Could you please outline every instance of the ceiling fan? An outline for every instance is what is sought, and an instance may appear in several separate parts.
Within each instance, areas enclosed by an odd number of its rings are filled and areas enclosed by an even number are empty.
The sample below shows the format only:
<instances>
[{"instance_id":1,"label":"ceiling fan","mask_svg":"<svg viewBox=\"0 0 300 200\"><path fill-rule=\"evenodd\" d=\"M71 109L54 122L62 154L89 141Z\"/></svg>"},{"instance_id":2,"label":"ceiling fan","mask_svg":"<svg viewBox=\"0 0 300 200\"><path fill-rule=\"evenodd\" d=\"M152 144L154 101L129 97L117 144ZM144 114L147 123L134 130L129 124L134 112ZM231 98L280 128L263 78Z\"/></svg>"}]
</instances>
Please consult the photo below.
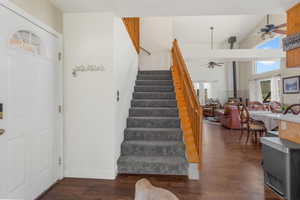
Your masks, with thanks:
<instances>
[{"instance_id":1,"label":"ceiling fan","mask_svg":"<svg viewBox=\"0 0 300 200\"><path fill-rule=\"evenodd\" d=\"M219 63L212 61L208 63L208 68L210 69L214 69L216 67L220 67L224 66L224 63Z\"/></svg>"},{"instance_id":2,"label":"ceiling fan","mask_svg":"<svg viewBox=\"0 0 300 200\"><path fill-rule=\"evenodd\" d=\"M282 30L282 28L286 27L287 25L286 23L278 25L277 26L273 24L270 24L270 15L267 15L267 25L266 23L265 27L261 28L259 34L261 34L261 37L264 41L266 38L266 36L268 36L272 38L273 36L274 38L274 33L281 34L285 35L286 34L286 30Z\"/></svg>"},{"instance_id":3,"label":"ceiling fan","mask_svg":"<svg viewBox=\"0 0 300 200\"><path fill-rule=\"evenodd\" d=\"M206 66L210 69L214 69L216 67L220 67L224 66L224 63L219 63L212 61L210 61L207 65L203 65ZM210 27L211 33L211 50L213 50L214 39L213 36L214 38L213 32L214 34L214 27Z\"/></svg>"}]
</instances>

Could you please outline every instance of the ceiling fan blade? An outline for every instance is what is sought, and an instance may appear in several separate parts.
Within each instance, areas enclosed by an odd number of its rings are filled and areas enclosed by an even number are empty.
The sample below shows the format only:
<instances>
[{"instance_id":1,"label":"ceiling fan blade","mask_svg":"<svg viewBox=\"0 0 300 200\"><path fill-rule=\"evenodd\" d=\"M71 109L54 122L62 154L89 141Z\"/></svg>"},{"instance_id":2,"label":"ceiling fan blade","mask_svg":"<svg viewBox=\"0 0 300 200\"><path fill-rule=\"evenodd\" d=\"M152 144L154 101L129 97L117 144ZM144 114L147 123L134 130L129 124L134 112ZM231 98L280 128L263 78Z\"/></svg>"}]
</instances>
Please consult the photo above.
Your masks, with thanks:
<instances>
[{"instance_id":1,"label":"ceiling fan blade","mask_svg":"<svg viewBox=\"0 0 300 200\"><path fill-rule=\"evenodd\" d=\"M283 24L281 24L277 26L275 26L275 30L276 29L282 28L287 26L287 24L285 23Z\"/></svg>"},{"instance_id":2,"label":"ceiling fan blade","mask_svg":"<svg viewBox=\"0 0 300 200\"><path fill-rule=\"evenodd\" d=\"M286 35L287 33L287 31L283 30L273 30L274 34L275 33Z\"/></svg>"}]
</instances>

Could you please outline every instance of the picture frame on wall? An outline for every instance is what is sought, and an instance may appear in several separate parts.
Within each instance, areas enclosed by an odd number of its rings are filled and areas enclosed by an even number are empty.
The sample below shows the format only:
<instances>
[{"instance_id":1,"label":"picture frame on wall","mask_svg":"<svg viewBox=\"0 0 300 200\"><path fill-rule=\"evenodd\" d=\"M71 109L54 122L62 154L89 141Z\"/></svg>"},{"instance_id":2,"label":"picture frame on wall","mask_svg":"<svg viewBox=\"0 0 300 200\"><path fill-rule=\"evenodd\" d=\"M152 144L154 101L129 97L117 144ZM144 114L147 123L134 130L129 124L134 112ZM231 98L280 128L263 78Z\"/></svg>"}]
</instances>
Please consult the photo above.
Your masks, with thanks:
<instances>
[{"instance_id":1,"label":"picture frame on wall","mask_svg":"<svg viewBox=\"0 0 300 200\"><path fill-rule=\"evenodd\" d=\"M283 78L283 93L286 94L295 94L300 93L300 76L295 76L291 77Z\"/></svg>"}]
</instances>

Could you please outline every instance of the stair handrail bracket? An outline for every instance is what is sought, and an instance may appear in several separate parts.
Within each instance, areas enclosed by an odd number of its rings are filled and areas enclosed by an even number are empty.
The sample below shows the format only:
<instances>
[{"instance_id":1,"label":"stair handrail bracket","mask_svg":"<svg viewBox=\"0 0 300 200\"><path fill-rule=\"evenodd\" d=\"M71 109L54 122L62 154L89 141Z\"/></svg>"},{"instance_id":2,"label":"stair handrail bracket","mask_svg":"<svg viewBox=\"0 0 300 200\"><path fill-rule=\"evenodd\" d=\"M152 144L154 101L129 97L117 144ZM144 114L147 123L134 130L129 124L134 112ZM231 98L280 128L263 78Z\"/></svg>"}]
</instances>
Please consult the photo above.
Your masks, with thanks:
<instances>
[{"instance_id":1,"label":"stair handrail bracket","mask_svg":"<svg viewBox=\"0 0 300 200\"><path fill-rule=\"evenodd\" d=\"M202 156L202 143L203 121L203 107L200 105L199 100L194 89L192 81L185 62L183 57L177 40L175 39L173 43L172 52L172 66L173 82L176 92L176 97L178 104L179 112L181 120L181 124L183 131L184 135L184 139L186 146L186 152L187 158L190 163L200 163Z\"/></svg>"}]
</instances>

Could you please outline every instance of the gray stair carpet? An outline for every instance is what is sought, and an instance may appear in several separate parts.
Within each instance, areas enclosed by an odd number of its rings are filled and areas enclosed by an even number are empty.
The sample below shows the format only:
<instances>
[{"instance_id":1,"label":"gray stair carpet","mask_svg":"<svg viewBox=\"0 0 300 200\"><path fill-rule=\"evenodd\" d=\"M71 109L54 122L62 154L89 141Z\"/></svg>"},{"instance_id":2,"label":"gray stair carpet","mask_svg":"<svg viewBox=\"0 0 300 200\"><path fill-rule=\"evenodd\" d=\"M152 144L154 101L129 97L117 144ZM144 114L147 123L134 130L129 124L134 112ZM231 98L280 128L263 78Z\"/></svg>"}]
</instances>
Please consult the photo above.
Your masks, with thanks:
<instances>
[{"instance_id":1,"label":"gray stair carpet","mask_svg":"<svg viewBox=\"0 0 300 200\"><path fill-rule=\"evenodd\" d=\"M185 155L185 146L183 142L182 131L180 126L180 122L177 105L176 96L174 91L171 72L169 71L139 71L137 78L127 122L127 127L124 132L125 136L121 148L121 155L118 161L118 172L121 174L147 174L170 175L187 175L188 165Z\"/></svg>"}]
</instances>

